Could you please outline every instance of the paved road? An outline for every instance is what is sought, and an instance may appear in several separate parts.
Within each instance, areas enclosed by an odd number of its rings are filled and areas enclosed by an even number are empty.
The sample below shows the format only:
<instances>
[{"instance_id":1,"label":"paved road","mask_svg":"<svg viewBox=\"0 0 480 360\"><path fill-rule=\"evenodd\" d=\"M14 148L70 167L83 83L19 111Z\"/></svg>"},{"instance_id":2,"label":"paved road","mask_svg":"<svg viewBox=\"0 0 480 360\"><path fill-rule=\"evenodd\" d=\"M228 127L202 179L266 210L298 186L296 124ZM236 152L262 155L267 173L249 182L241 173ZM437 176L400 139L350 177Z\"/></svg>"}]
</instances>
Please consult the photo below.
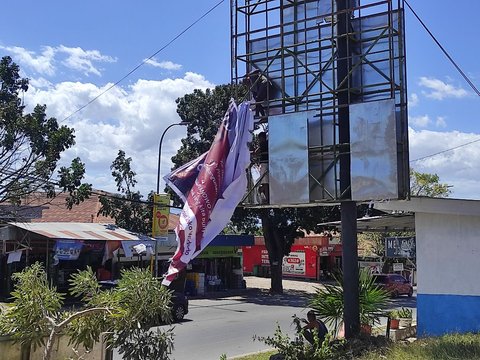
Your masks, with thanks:
<instances>
[{"instance_id":1,"label":"paved road","mask_svg":"<svg viewBox=\"0 0 480 360\"><path fill-rule=\"evenodd\" d=\"M189 360L193 358L200 360L217 360L224 353L229 357L260 351L269 348L265 344L251 340L254 334L261 336L273 335L277 322L283 330L293 336L294 330L291 326L292 315L296 314L305 318L307 300L306 296L313 291L302 288L309 284L298 284L295 290L289 289L281 296L271 296L264 290L253 290L239 296L215 299L190 299L190 311L184 322L174 325L175 339L174 337L175 349L172 357L177 360ZM416 298L401 297L391 301L389 308L407 307L416 308ZM113 359L117 360L121 357L117 354ZM381 323L386 324L386 318Z\"/></svg>"},{"instance_id":2,"label":"paved road","mask_svg":"<svg viewBox=\"0 0 480 360\"><path fill-rule=\"evenodd\" d=\"M179 360L201 359L210 360L219 359L221 354L225 353L229 357L269 348L265 344L252 340L253 335L266 336L273 335L277 321L284 330L290 330L291 317L294 313L301 315L306 303L302 298L295 298L291 295L287 295L280 298L258 293L253 295L215 300L191 300L190 312L186 318L193 320L184 322L175 326L175 344L174 359Z\"/></svg>"},{"instance_id":3,"label":"paved road","mask_svg":"<svg viewBox=\"0 0 480 360\"><path fill-rule=\"evenodd\" d=\"M206 299L190 300L190 310L185 321L174 325L175 339L174 337L175 349L173 355L174 360L188 360L192 359L205 360L218 360L223 353L230 357L263 350L269 348L265 344L251 340L254 334L261 336L273 335L277 321L284 330L292 334L294 328L290 329L292 315L296 314L305 317L304 309L306 301L302 293L288 292L290 293L279 297L273 297L261 291L255 291L241 296L219 299ZM113 359L121 359L117 353Z\"/></svg>"}]
</instances>

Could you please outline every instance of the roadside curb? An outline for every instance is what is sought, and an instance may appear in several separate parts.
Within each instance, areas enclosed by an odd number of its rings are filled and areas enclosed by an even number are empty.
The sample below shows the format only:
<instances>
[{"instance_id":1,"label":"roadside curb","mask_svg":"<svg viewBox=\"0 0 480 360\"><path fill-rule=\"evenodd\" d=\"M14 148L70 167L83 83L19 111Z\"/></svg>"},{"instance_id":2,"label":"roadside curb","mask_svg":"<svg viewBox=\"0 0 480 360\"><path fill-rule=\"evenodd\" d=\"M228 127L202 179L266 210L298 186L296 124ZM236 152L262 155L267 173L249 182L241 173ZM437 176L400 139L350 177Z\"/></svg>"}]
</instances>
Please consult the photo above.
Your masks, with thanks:
<instances>
[{"instance_id":1,"label":"roadside curb","mask_svg":"<svg viewBox=\"0 0 480 360\"><path fill-rule=\"evenodd\" d=\"M251 293L257 292L261 289L255 288L248 288L244 289L239 289L229 290L210 292L203 294L200 295L198 294L194 296L188 295L187 296L189 300L206 299L219 298L223 298L235 296L238 296Z\"/></svg>"},{"instance_id":2,"label":"roadside curb","mask_svg":"<svg viewBox=\"0 0 480 360\"><path fill-rule=\"evenodd\" d=\"M256 352L241 354L243 355L239 355L232 357L228 357L227 360L231 360L240 359L247 356L252 356L261 354L273 351L275 351L274 347L269 349L261 350Z\"/></svg>"}]
</instances>

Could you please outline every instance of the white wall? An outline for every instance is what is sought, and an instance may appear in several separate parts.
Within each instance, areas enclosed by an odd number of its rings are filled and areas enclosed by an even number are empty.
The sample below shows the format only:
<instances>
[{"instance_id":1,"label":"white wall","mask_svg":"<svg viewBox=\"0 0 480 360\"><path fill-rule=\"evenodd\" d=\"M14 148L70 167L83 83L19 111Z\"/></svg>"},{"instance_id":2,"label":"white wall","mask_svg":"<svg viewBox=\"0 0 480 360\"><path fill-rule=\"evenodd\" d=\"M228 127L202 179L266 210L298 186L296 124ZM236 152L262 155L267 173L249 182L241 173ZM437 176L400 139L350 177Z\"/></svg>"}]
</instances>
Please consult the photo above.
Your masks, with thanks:
<instances>
[{"instance_id":1,"label":"white wall","mask_svg":"<svg viewBox=\"0 0 480 360\"><path fill-rule=\"evenodd\" d=\"M471 295L480 296L480 216L453 215L425 213L415 213L418 281L418 294L427 294Z\"/></svg>"}]
</instances>

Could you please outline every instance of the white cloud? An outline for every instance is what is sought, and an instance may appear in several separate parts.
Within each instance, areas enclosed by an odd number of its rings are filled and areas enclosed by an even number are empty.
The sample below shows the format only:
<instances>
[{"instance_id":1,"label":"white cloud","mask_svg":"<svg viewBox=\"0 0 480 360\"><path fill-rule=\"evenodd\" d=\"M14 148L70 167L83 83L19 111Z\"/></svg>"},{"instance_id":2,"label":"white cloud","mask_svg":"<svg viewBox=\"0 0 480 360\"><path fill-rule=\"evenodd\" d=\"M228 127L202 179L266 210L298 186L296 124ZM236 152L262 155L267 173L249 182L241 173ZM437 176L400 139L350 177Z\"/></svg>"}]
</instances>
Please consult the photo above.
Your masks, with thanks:
<instances>
[{"instance_id":1,"label":"white cloud","mask_svg":"<svg viewBox=\"0 0 480 360\"><path fill-rule=\"evenodd\" d=\"M176 112L176 99L198 88L203 89L215 87L201 75L187 72L182 78L166 79L160 81L140 80L125 88L115 87L78 113L63 121L67 117L111 85L106 83L102 88L90 83L72 82L61 82L49 88L38 88L32 85L24 98L29 112L36 103L47 104L47 115L56 117L60 123L75 127L76 145L65 153L63 161L68 162L77 155L86 163L87 179L94 187L116 192L109 166L121 148L128 156L132 157L134 169L137 173L138 190L145 194L156 188L159 140L162 133L171 124L181 121ZM171 128L165 136L162 146L162 176L166 174L172 165L170 159L176 152L180 145L180 139L185 136L185 127L176 126Z\"/></svg>"},{"instance_id":2,"label":"white cloud","mask_svg":"<svg viewBox=\"0 0 480 360\"><path fill-rule=\"evenodd\" d=\"M81 72L86 76L93 74L100 76L102 71L94 64L101 63L111 63L117 60L109 56L103 55L97 50L85 50L79 47L74 48L61 45L57 47L45 46L40 54L23 48L14 46L12 47L0 46L0 49L9 53L17 64L32 70L36 73L46 76L54 76L56 73L58 62L69 69Z\"/></svg>"},{"instance_id":3,"label":"white cloud","mask_svg":"<svg viewBox=\"0 0 480 360\"><path fill-rule=\"evenodd\" d=\"M409 119L409 124L413 126L424 128L428 126L431 122L431 121L428 115L424 115L420 116L410 116Z\"/></svg>"},{"instance_id":4,"label":"white cloud","mask_svg":"<svg viewBox=\"0 0 480 360\"><path fill-rule=\"evenodd\" d=\"M408 104L409 108L412 107L412 108L418 105L419 101L419 98L417 94L415 93L411 93L408 100Z\"/></svg>"},{"instance_id":5,"label":"white cloud","mask_svg":"<svg viewBox=\"0 0 480 360\"><path fill-rule=\"evenodd\" d=\"M182 65L174 63L170 61L163 61L159 62L153 58L151 59L146 59L143 61L147 64L152 65L150 66L161 68L167 70L180 70L182 67Z\"/></svg>"},{"instance_id":6,"label":"white cloud","mask_svg":"<svg viewBox=\"0 0 480 360\"><path fill-rule=\"evenodd\" d=\"M425 87L430 90L423 92L427 97L438 100L442 100L446 98L463 98L469 95L467 91L460 87L456 87L450 84L448 84L439 79L426 77L421 77L419 83L420 87L421 86Z\"/></svg>"},{"instance_id":7,"label":"white cloud","mask_svg":"<svg viewBox=\"0 0 480 360\"><path fill-rule=\"evenodd\" d=\"M68 68L81 72L85 75L94 74L99 76L101 75L100 70L95 67L93 63L100 62L105 62L109 63L116 62L116 59L109 56L103 55L97 50L84 50L79 47L72 48L62 45L57 48L57 52L67 54L67 58L61 63Z\"/></svg>"},{"instance_id":8,"label":"white cloud","mask_svg":"<svg viewBox=\"0 0 480 360\"><path fill-rule=\"evenodd\" d=\"M29 81L29 85L34 87L37 88L47 88L53 86L51 82L46 79L42 77L38 77L40 78L30 78Z\"/></svg>"},{"instance_id":9,"label":"white cloud","mask_svg":"<svg viewBox=\"0 0 480 360\"><path fill-rule=\"evenodd\" d=\"M55 49L51 47L44 47L40 55L37 54L24 48L15 46L10 47L0 46L0 50L1 49L8 52L15 62L27 67L31 69L37 73L50 76L54 75L55 71L54 60L55 53Z\"/></svg>"},{"instance_id":10,"label":"white cloud","mask_svg":"<svg viewBox=\"0 0 480 360\"><path fill-rule=\"evenodd\" d=\"M480 162L480 134L466 133L462 133L457 131L445 132L439 132L426 130L416 131L410 128L409 133L410 157L411 161L410 166L418 171L428 173L436 173L440 178L440 182L452 185L452 197L470 199L480 199L480 168L478 165Z\"/></svg>"},{"instance_id":11,"label":"white cloud","mask_svg":"<svg viewBox=\"0 0 480 360\"><path fill-rule=\"evenodd\" d=\"M419 128L426 128L431 125L434 121L428 116L430 115L424 114L426 115L414 116L409 116L409 124L414 127ZM443 116L437 116L434 123L435 127L440 128L446 128L447 124L446 122L446 118Z\"/></svg>"},{"instance_id":12,"label":"white cloud","mask_svg":"<svg viewBox=\"0 0 480 360\"><path fill-rule=\"evenodd\" d=\"M445 117L441 116L438 116L435 123L436 127L441 128L446 128L447 124L446 125Z\"/></svg>"}]
</instances>

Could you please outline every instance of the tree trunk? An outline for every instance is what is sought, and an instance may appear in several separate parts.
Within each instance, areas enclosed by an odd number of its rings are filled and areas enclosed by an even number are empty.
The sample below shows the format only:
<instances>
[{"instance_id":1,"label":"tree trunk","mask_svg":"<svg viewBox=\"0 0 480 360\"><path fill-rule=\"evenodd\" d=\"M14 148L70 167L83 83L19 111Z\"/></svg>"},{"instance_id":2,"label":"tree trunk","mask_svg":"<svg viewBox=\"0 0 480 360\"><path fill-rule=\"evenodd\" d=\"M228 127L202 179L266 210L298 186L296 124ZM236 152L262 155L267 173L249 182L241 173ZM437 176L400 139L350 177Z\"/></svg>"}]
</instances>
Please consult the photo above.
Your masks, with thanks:
<instances>
[{"instance_id":1,"label":"tree trunk","mask_svg":"<svg viewBox=\"0 0 480 360\"><path fill-rule=\"evenodd\" d=\"M282 267L284 251L284 239L277 226L276 227L269 214L269 210L266 210L262 215L262 225L265 242L269 257L271 273L271 284L270 293L275 294L283 294L282 275Z\"/></svg>"},{"instance_id":2,"label":"tree trunk","mask_svg":"<svg viewBox=\"0 0 480 360\"><path fill-rule=\"evenodd\" d=\"M47 320L49 321L52 326L52 328L44 350L43 356L42 360L50 360L51 358L54 342L58 334L60 334L68 324L77 318L95 313L107 312L109 313L112 311L108 308L90 308L88 309L82 310L72 314L69 317L58 324L56 324L54 319L47 316Z\"/></svg>"},{"instance_id":3,"label":"tree trunk","mask_svg":"<svg viewBox=\"0 0 480 360\"><path fill-rule=\"evenodd\" d=\"M271 264L270 266L271 270L271 287L270 292L273 294L282 294L283 292L283 287L282 280L283 276L282 271L282 263L283 259L282 257L282 261L279 262L279 265L275 265Z\"/></svg>"},{"instance_id":4,"label":"tree trunk","mask_svg":"<svg viewBox=\"0 0 480 360\"><path fill-rule=\"evenodd\" d=\"M45 347L43 356L43 360L50 360L53 348L54 342L56 338L57 334L56 333L56 327L52 328L52 329L48 339Z\"/></svg>"}]
</instances>

